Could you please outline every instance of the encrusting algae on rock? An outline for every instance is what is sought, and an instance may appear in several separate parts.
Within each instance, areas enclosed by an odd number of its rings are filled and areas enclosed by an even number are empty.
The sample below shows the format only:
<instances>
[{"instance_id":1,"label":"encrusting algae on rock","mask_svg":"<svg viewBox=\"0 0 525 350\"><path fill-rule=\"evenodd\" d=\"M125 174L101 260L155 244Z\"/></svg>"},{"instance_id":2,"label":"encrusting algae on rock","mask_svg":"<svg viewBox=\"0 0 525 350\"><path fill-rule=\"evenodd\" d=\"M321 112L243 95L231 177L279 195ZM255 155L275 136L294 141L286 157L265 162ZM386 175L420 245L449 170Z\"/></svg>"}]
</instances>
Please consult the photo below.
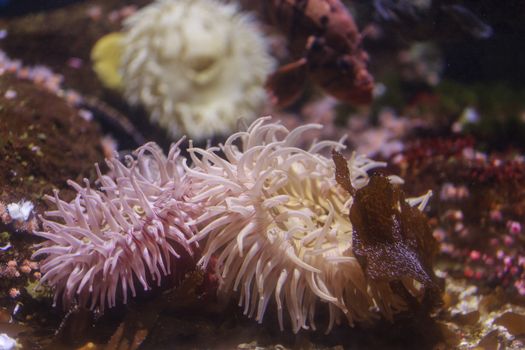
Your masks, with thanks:
<instances>
[{"instance_id":1,"label":"encrusting algae on rock","mask_svg":"<svg viewBox=\"0 0 525 350\"><path fill-rule=\"evenodd\" d=\"M70 204L51 197L58 210L47 213L49 217L55 217L59 220L44 219L44 231L36 234L49 239L34 255L48 255L41 263L44 281L56 288L55 300L61 295L65 306L76 299L84 306L90 299L92 308L116 305L121 298L125 304L129 288L135 296L135 282L149 290L150 283L170 274L170 258L179 256L181 249L198 254L200 268L210 268L219 280L218 293L227 295L238 291L245 314L261 323L268 306L275 303L280 329L286 329L289 322L294 333L304 329L315 329L321 304L327 307L329 317L327 332L344 319L351 325L357 322L372 322L382 315L389 319L400 312L411 308L414 300L421 301L427 291L435 291L432 267L433 238L429 235L422 211L430 195L405 200L403 194L391 183L402 183L399 177L368 176L367 171L387 165L355 154L347 162L342 156L334 163L323 151L344 149L342 141L315 141L307 151L297 146L303 133L323 126L311 123L291 130L268 117L256 119L246 130L233 134L222 145L204 148L188 147L190 164L179 153L178 145L173 145L167 159L153 143L144 145L135 152L137 160L129 158L127 166L116 160L109 161L110 175L102 175L98 169L100 190L71 183L79 194ZM370 229L382 228L378 234L392 233L388 240L395 248L392 255L377 249L369 243ZM368 215L373 214L380 218L393 211L394 222L382 221L376 225ZM343 179L340 168L342 164L350 169ZM366 194L379 188L386 192ZM381 259L390 262L391 266L382 265ZM385 209L384 213L373 211L378 208Z\"/></svg>"}]
</instances>

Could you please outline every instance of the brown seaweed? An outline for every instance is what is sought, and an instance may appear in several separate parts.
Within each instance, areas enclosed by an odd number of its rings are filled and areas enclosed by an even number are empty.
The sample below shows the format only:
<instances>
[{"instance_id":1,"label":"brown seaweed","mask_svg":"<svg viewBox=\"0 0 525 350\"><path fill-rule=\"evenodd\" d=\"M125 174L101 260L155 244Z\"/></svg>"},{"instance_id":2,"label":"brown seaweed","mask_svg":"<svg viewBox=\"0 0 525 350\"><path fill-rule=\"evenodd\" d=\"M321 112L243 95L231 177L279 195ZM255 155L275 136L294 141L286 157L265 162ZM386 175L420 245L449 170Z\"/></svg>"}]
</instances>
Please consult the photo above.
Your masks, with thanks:
<instances>
[{"instance_id":1,"label":"brown seaweed","mask_svg":"<svg viewBox=\"0 0 525 350\"><path fill-rule=\"evenodd\" d=\"M400 282L407 279L412 279L422 284L425 289L424 303L431 307L439 304L440 287L438 280L433 271L433 265L439 246L433 236L426 217L420 210L409 205L402 190L391 183L387 177L381 174L372 174L369 183L361 189L356 189L352 186L348 167L344 158L340 153L333 151L333 158L336 168L336 181L354 197L349 217L353 227L353 239L352 250L370 282L389 283L393 291L405 299L409 298L409 294L405 292ZM409 305L414 302L410 298Z\"/></svg>"}]
</instances>

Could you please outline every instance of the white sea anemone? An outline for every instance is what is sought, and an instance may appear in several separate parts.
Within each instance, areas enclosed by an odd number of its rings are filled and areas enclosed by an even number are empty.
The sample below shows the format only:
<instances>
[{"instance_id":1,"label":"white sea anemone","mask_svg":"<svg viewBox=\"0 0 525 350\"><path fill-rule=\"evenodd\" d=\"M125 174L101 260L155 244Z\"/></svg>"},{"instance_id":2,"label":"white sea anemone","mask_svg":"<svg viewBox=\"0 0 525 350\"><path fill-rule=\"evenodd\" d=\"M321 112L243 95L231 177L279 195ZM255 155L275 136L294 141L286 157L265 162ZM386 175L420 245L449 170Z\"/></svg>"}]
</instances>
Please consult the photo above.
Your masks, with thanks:
<instances>
[{"instance_id":1,"label":"white sea anemone","mask_svg":"<svg viewBox=\"0 0 525 350\"><path fill-rule=\"evenodd\" d=\"M250 15L239 13L236 5L215 0L158 0L136 12L126 20L121 69L125 95L132 104L142 104L151 114L152 120L168 130L171 135L178 136L185 133L195 139L204 139L215 134L225 134L235 129L237 118L253 119L266 98L264 83L273 66L273 61L267 51L265 40Z\"/></svg>"},{"instance_id":2,"label":"white sea anemone","mask_svg":"<svg viewBox=\"0 0 525 350\"><path fill-rule=\"evenodd\" d=\"M194 167L186 167L187 174L199 190L194 200L206 202L207 210L197 220L200 230L193 240L207 239L200 264L207 267L212 256L216 257L216 270L220 281L219 290L223 292L240 291L240 305L244 306L244 313L262 322L268 303L274 300L281 330L284 326L283 310L287 310L293 331L297 332L302 328L315 328L315 313L320 301L325 302L329 310L328 331L345 316L351 325L356 321L368 321L378 316L378 310L387 316L403 308L402 301L373 290L352 251L352 226L349 220L349 208L352 202L351 196L336 184L334 162L320 153L325 148L344 148L341 142L328 141L314 142L308 151L296 147L305 131L323 127L316 124L305 125L290 131L278 123L268 123L268 118L257 119L245 132L239 132L228 138L224 145L207 149L189 148ZM386 165L354 154L349 162L352 183L357 190L368 183L367 170ZM393 182L400 182L400 178L391 178ZM414 205L420 203L421 199L412 201Z\"/></svg>"},{"instance_id":3,"label":"white sea anemone","mask_svg":"<svg viewBox=\"0 0 525 350\"><path fill-rule=\"evenodd\" d=\"M199 211L199 205L185 202L191 191L180 161L178 144L172 146L167 158L156 144L149 142L135 151L136 158L127 157L127 166L116 159L110 159L107 163L111 171L110 175L102 175L97 167L100 190L92 189L87 179L85 188L70 180L69 184L78 191L76 198L69 203L60 200L56 191L54 197L47 197L56 206L57 210L47 212L43 222L43 231L36 234L47 239L32 257L45 256L39 267L44 274L41 281L55 288L55 304L60 295L65 306L76 300L81 305L86 305L91 300L90 307L104 309L105 304L111 307L116 305L118 295L126 303L129 289L134 297L137 282L146 290L150 289L150 283L155 280L159 285L162 277L171 273L171 259L178 256L184 250L191 254L191 245L186 241L193 236L193 228L188 224Z\"/></svg>"}]
</instances>

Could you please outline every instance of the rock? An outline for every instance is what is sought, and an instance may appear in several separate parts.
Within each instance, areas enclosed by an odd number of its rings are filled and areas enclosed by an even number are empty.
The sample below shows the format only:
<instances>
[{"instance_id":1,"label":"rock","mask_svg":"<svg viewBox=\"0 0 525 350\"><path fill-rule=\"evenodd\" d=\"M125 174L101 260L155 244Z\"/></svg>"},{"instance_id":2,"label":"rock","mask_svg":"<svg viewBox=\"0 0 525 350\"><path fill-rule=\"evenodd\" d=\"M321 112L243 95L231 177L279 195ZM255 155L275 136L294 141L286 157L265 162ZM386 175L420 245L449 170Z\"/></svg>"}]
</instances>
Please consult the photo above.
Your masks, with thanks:
<instances>
[{"instance_id":1,"label":"rock","mask_svg":"<svg viewBox=\"0 0 525 350\"><path fill-rule=\"evenodd\" d=\"M517 336L525 334L525 315L518 314L510 311L505 313L494 321L494 323L502 326L506 328L512 335Z\"/></svg>"}]
</instances>

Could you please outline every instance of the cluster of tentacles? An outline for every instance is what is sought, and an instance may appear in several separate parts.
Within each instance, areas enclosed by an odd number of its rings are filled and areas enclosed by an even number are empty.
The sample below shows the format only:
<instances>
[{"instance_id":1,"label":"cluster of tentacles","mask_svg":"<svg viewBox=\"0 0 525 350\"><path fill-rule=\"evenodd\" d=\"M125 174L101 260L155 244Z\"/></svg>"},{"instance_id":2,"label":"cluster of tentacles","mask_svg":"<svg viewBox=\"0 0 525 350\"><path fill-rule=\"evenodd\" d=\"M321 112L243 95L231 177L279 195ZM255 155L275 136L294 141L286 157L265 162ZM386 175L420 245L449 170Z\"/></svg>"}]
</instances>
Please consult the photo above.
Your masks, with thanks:
<instances>
[{"instance_id":1,"label":"cluster of tentacles","mask_svg":"<svg viewBox=\"0 0 525 350\"><path fill-rule=\"evenodd\" d=\"M386 165L354 154L346 161L338 151L345 148L342 141L318 141L305 150L298 147L302 133L321 125L305 125L291 131L267 118L259 118L247 130L233 134L221 145L204 148L188 147L189 159L180 156L180 142L172 146L167 157L153 142L142 146L123 162L115 158L107 161L110 170L105 176L98 170L97 185L70 183L78 193L73 202L64 202L56 195L48 198L57 207L43 218L43 230L36 234L47 239L34 254L41 258L42 281L55 288L55 302L60 298L64 306L74 302L100 309L127 302L128 292L135 296L137 284L146 290L172 275L174 261L182 254L192 255L200 268L212 266L219 281L218 292L227 295L236 293L245 313L261 322L269 305L275 305L281 330L288 323L294 332L304 329L316 329L316 316L323 307L328 311L328 330L345 318L351 326L355 322L370 322L382 315L390 320L397 313L435 296L438 289L432 267L436 246L422 211L431 193L416 199L406 199L398 185L403 182L399 177L369 176L368 171ZM334 149L333 159L326 155Z\"/></svg>"}]
</instances>

